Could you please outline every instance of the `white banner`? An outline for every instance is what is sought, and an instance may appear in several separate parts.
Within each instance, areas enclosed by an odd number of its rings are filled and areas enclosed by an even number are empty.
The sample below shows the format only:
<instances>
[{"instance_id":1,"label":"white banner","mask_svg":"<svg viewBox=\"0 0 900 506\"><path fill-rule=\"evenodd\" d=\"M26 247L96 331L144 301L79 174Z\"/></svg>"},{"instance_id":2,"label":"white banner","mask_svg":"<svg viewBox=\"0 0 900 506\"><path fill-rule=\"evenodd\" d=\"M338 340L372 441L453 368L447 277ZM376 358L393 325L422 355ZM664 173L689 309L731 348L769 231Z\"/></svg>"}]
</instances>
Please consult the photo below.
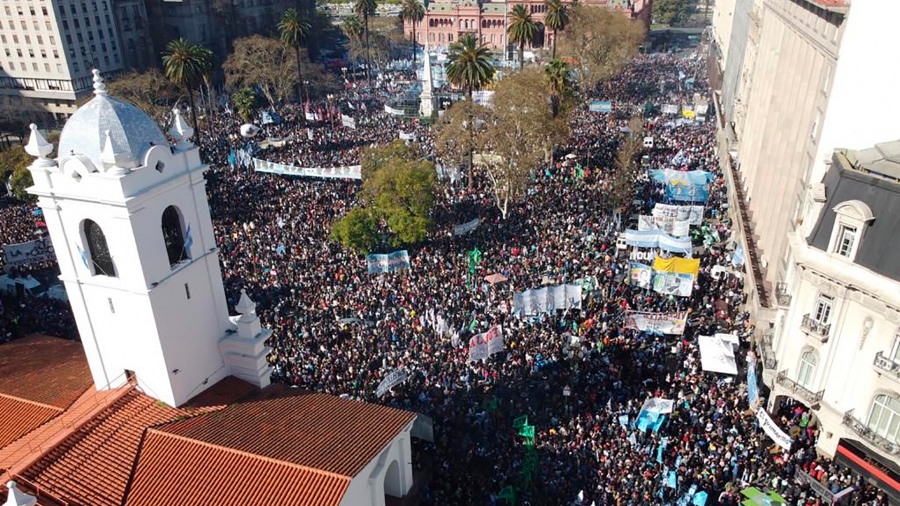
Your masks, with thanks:
<instances>
[{"instance_id":1,"label":"white banner","mask_svg":"<svg viewBox=\"0 0 900 506\"><path fill-rule=\"evenodd\" d=\"M462 224L454 226L453 235L457 236L466 234L474 230L479 226L480 222L480 218L476 218L474 219Z\"/></svg>"},{"instance_id":2,"label":"white banner","mask_svg":"<svg viewBox=\"0 0 900 506\"><path fill-rule=\"evenodd\" d=\"M674 401L657 397L653 397L645 401L640 410L659 414L667 414L672 412L674 408Z\"/></svg>"},{"instance_id":3,"label":"white banner","mask_svg":"<svg viewBox=\"0 0 900 506\"><path fill-rule=\"evenodd\" d=\"M342 114L341 117L341 121L343 126L348 128L355 129L356 129L356 124L355 119L347 115Z\"/></svg>"},{"instance_id":4,"label":"white banner","mask_svg":"<svg viewBox=\"0 0 900 506\"><path fill-rule=\"evenodd\" d=\"M684 297L688 297L692 294L694 278L693 274L688 274L672 272L658 272L653 275L652 285L655 292L666 295L674 295Z\"/></svg>"},{"instance_id":5,"label":"white banner","mask_svg":"<svg viewBox=\"0 0 900 506\"><path fill-rule=\"evenodd\" d=\"M671 217L662 217L656 216L640 215L638 218L638 230L642 231L649 230L661 230L675 237L684 237L689 235L690 227L690 223L686 220L681 220Z\"/></svg>"},{"instance_id":6,"label":"white banner","mask_svg":"<svg viewBox=\"0 0 900 506\"><path fill-rule=\"evenodd\" d=\"M624 322L625 327L642 331L648 331L668 334L681 335L684 331L687 322L688 312L672 313L659 313L643 312L626 310Z\"/></svg>"},{"instance_id":7,"label":"white banner","mask_svg":"<svg viewBox=\"0 0 900 506\"><path fill-rule=\"evenodd\" d=\"M678 114L680 108L678 105L674 104L663 104L660 109L663 114Z\"/></svg>"},{"instance_id":8,"label":"white banner","mask_svg":"<svg viewBox=\"0 0 900 506\"><path fill-rule=\"evenodd\" d=\"M415 133L406 133L400 130L399 134L399 138L400 140L411 141L416 141L416 137L417 138Z\"/></svg>"},{"instance_id":9,"label":"white banner","mask_svg":"<svg viewBox=\"0 0 900 506\"><path fill-rule=\"evenodd\" d=\"M384 109L386 113L396 116L401 116L405 113L402 110L393 108L386 104L385 103Z\"/></svg>"},{"instance_id":10,"label":"white banner","mask_svg":"<svg viewBox=\"0 0 900 506\"><path fill-rule=\"evenodd\" d=\"M279 174L292 176L330 178L353 179L361 179L361 165L326 168L304 168L253 158L253 164L255 171Z\"/></svg>"},{"instance_id":11,"label":"white banner","mask_svg":"<svg viewBox=\"0 0 900 506\"><path fill-rule=\"evenodd\" d=\"M652 211L653 217L667 217L679 220L687 220L690 225L698 225L702 223L705 209L704 206L690 205L692 206L683 206L663 204L656 204Z\"/></svg>"},{"instance_id":12,"label":"white banner","mask_svg":"<svg viewBox=\"0 0 900 506\"><path fill-rule=\"evenodd\" d=\"M48 260L55 260L55 255L53 246L49 237L38 239L23 243L9 244L2 247L5 254L5 264L8 266L20 266Z\"/></svg>"},{"instance_id":13,"label":"white banner","mask_svg":"<svg viewBox=\"0 0 900 506\"><path fill-rule=\"evenodd\" d=\"M392 388L407 381L408 375L406 371L401 369L390 372L387 376L386 375L376 389L376 396L380 398Z\"/></svg>"},{"instance_id":14,"label":"white banner","mask_svg":"<svg viewBox=\"0 0 900 506\"><path fill-rule=\"evenodd\" d=\"M792 443L791 437L782 430L769 416L764 409L757 409L756 414L757 421L763 430L772 440L786 451L790 451Z\"/></svg>"},{"instance_id":15,"label":"white banner","mask_svg":"<svg viewBox=\"0 0 900 506\"><path fill-rule=\"evenodd\" d=\"M701 357L701 366L704 371L735 375L737 374L737 367L733 350L731 344L725 342L720 338L716 336L698 336L698 341Z\"/></svg>"},{"instance_id":16,"label":"white banner","mask_svg":"<svg viewBox=\"0 0 900 506\"><path fill-rule=\"evenodd\" d=\"M559 309L581 308L582 298L582 287L577 284L566 284L523 291L514 295L513 300L514 310L521 311L522 315L529 316L552 312Z\"/></svg>"},{"instance_id":17,"label":"white banner","mask_svg":"<svg viewBox=\"0 0 900 506\"><path fill-rule=\"evenodd\" d=\"M491 355L503 351L504 347L502 327L498 325L490 328L487 332L475 335L469 341L469 361L474 362L486 359Z\"/></svg>"}]
</instances>

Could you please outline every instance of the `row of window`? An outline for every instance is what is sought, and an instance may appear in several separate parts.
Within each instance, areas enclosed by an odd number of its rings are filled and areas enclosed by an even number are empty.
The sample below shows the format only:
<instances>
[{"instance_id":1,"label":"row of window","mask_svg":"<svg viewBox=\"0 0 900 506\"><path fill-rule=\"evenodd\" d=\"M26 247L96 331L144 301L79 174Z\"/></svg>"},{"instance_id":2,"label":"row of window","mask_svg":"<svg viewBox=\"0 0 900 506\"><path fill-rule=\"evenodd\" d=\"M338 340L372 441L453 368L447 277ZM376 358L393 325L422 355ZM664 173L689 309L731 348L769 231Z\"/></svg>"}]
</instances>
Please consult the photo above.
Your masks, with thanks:
<instances>
[{"instance_id":1,"label":"row of window","mask_svg":"<svg viewBox=\"0 0 900 506\"><path fill-rule=\"evenodd\" d=\"M39 51L40 57L45 59L48 58L48 54L46 50L40 49ZM54 59L59 59L59 51L55 49L51 51ZM30 58L34 58L36 53L33 49L28 49L27 51ZM12 52L10 48L5 48L5 53L7 57L12 57ZM23 49L16 49L17 56L21 58L23 55Z\"/></svg>"},{"instance_id":2,"label":"row of window","mask_svg":"<svg viewBox=\"0 0 900 506\"><path fill-rule=\"evenodd\" d=\"M66 18L67 14L66 9L64 5L60 5L59 8L60 18ZM80 2L81 9L81 13L86 15L89 11L85 2ZM73 15L78 15L78 9L76 8L76 4L73 3L70 7L71 13ZM102 4L102 11L106 12L109 10L108 5L106 0L103 0L101 4ZM98 12L98 6L97 2L93 1L91 3L92 8L92 12Z\"/></svg>"},{"instance_id":3,"label":"row of window","mask_svg":"<svg viewBox=\"0 0 900 506\"><path fill-rule=\"evenodd\" d=\"M49 45L54 46L56 43L54 35L48 36L49 40ZM18 35L14 34L12 36L12 42L15 44L19 44L19 39ZM7 44L7 38L5 34L0 34L0 42ZM24 41L26 45L31 43L31 39L30 35L24 35ZM36 38L38 45L43 45L43 39L41 35L37 35Z\"/></svg>"},{"instance_id":4,"label":"row of window","mask_svg":"<svg viewBox=\"0 0 900 506\"><path fill-rule=\"evenodd\" d=\"M104 233L99 225L91 219L85 219L82 225L83 240L86 246L83 252L85 264L94 276L118 277L118 273ZM183 261L190 259L190 246L192 239L185 232L183 221L180 211L174 206L169 206L163 212L161 218L161 230L165 249L170 266L173 267Z\"/></svg>"},{"instance_id":5,"label":"row of window","mask_svg":"<svg viewBox=\"0 0 900 506\"><path fill-rule=\"evenodd\" d=\"M16 31L16 25L14 20L9 20L6 25L10 31ZM33 30L36 31L40 30L40 22L36 19L32 19ZM28 26L26 20L20 20L20 26L23 31L28 31ZM52 31L52 23L48 20L44 20L44 26L47 31ZM0 20L0 29L3 29L4 24Z\"/></svg>"},{"instance_id":6,"label":"row of window","mask_svg":"<svg viewBox=\"0 0 900 506\"><path fill-rule=\"evenodd\" d=\"M24 10L22 6L17 6L16 9L17 14L21 17L24 16ZM36 16L36 10L35 6L29 6L29 13L31 17ZM5 12L7 16L12 16L12 12L10 6L5 6ZM48 14L48 10L46 6L40 7L42 15L47 16Z\"/></svg>"},{"instance_id":7,"label":"row of window","mask_svg":"<svg viewBox=\"0 0 900 506\"><path fill-rule=\"evenodd\" d=\"M29 87L23 84L19 85L12 84L14 85L3 84L1 87L19 89L36 89L33 87ZM0 65L0 69L16 70L17 68L14 62L8 60L6 68ZM27 63L23 62L19 62L18 70L24 71L28 71ZM39 63L35 62L32 62L32 71L40 71ZM48 63L43 63L44 72L51 72L51 65ZM63 68L62 64L56 64L56 73L63 73ZM13 78L5 78L9 80ZM56 89L54 88L46 88L49 89Z\"/></svg>"}]
</instances>

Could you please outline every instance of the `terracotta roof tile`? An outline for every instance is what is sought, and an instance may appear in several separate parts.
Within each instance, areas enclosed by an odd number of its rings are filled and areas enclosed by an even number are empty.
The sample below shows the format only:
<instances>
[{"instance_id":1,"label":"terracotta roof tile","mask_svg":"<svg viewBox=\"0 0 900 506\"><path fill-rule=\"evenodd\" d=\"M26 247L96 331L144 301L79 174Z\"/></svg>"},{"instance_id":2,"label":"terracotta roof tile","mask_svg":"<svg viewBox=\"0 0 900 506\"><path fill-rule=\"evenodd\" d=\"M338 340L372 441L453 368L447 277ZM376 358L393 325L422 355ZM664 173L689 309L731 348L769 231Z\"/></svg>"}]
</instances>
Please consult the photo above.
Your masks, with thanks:
<instances>
[{"instance_id":1,"label":"terracotta roof tile","mask_svg":"<svg viewBox=\"0 0 900 506\"><path fill-rule=\"evenodd\" d=\"M259 388L247 382L232 376L227 376L211 387L196 396L179 408L189 411L196 410L204 411L222 409L240 400L259 392Z\"/></svg>"},{"instance_id":2,"label":"terracotta roof tile","mask_svg":"<svg viewBox=\"0 0 900 506\"><path fill-rule=\"evenodd\" d=\"M22 400L0 394L0 443L0 448L3 448L61 413L61 409Z\"/></svg>"},{"instance_id":3,"label":"terracotta roof tile","mask_svg":"<svg viewBox=\"0 0 900 506\"><path fill-rule=\"evenodd\" d=\"M73 403L93 382L85 355L81 343L42 335L33 335L0 345L0 393L64 409Z\"/></svg>"},{"instance_id":4,"label":"terracotta roof tile","mask_svg":"<svg viewBox=\"0 0 900 506\"><path fill-rule=\"evenodd\" d=\"M139 457L132 483L125 501L125 506L156 506L168 504L211 505L222 506L270 505L315 506L336 506L340 504L351 480L345 477L196 441L152 429L147 432Z\"/></svg>"},{"instance_id":5,"label":"terracotta roof tile","mask_svg":"<svg viewBox=\"0 0 900 506\"><path fill-rule=\"evenodd\" d=\"M350 477L356 476L392 439L414 420L416 414L380 406L326 395L293 391L283 397L236 404L216 413L204 415L160 427L162 431L249 453Z\"/></svg>"},{"instance_id":6,"label":"terracotta roof tile","mask_svg":"<svg viewBox=\"0 0 900 506\"><path fill-rule=\"evenodd\" d=\"M119 506L123 499L125 490L138 450L141 437L146 428L188 415L183 411L169 407L130 387L124 395L73 432L58 445L45 453L42 457L20 473L30 482L56 496L70 502L96 506Z\"/></svg>"}]
</instances>

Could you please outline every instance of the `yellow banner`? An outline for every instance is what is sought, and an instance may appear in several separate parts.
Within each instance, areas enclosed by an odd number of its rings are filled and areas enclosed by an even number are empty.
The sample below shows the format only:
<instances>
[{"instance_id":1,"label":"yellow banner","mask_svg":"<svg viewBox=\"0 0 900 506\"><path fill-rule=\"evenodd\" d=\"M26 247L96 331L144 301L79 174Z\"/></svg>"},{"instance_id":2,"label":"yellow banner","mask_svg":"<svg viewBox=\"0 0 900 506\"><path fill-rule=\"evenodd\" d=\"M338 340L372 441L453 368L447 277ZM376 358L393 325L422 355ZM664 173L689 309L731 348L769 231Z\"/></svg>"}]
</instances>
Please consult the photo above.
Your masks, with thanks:
<instances>
[{"instance_id":1,"label":"yellow banner","mask_svg":"<svg viewBox=\"0 0 900 506\"><path fill-rule=\"evenodd\" d=\"M686 259L678 257L673 257L669 259L664 259L658 256L657 256L654 262L653 269L657 271L666 272L671 272L685 274L692 274L696 277L698 276L700 261L699 259Z\"/></svg>"},{"instance_id":2,"label":"yellow banner","mask_svg":"<svg viewBox=\"0 0 900 506\"><path fill-rule=\"evenodd\" d=\"M685 119L695 119L696 115L695 111L691 110L684 110L683 109L682 114Z\"/></svg>"}]
</instances>

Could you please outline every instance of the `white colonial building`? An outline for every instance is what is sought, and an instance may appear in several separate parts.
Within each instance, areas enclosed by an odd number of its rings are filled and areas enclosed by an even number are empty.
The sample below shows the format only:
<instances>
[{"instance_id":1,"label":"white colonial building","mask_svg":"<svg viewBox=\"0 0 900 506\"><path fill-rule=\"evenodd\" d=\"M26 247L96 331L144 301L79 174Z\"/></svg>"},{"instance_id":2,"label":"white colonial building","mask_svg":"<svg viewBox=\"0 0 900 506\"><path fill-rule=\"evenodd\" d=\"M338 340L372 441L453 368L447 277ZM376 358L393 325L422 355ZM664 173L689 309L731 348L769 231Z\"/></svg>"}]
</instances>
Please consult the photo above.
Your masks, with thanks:
<instances>
[{"instance_id":1,"label":"white colonial building","mask_svg":"<svg viewBox=\"0 0 900 506\"><path fill-rule=\"evenodd\" d=\"M822 182L812 186L806 197L805 212L799 227L787 235L789 261L785 293L790 294L789 308L779 314L772 343L778 367L770 398L772 406L788 396L814 409L821 431L818 448L826 454L841 457L848 445L870 454L870 459L896 463L900 456L900 254L896 251L900 243L900 140L862 150L838 150L833 154L832 163Z\"/></svg>"}]
</instances>

